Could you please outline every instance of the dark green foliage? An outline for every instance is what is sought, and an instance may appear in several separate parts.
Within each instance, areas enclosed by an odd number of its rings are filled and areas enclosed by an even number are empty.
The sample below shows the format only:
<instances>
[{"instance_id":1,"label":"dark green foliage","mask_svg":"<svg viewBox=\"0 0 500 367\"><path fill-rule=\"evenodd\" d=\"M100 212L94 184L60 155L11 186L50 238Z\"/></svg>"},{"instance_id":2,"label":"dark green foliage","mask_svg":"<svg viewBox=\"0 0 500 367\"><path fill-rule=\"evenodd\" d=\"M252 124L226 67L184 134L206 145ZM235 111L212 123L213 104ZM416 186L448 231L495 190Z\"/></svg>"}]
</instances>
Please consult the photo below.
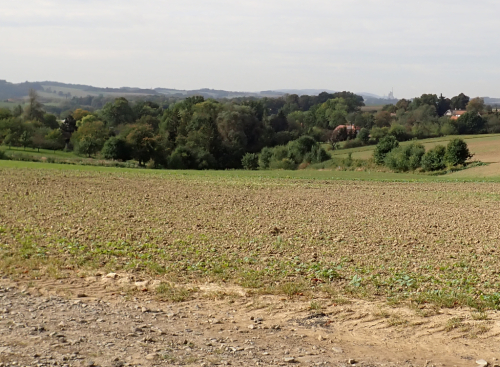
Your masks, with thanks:
<instances>
[{"instance_id":1,"label":"dark green foliage","mask_svg":"<svg viewBox=\"0 0 500 367\"><path fill-rule=\"evenodd\" d=\"M249 170L256 170L259 166L259 158L258 154L252 153L247 153L243 156L242 161L242 165L244 169Z\"/></svg>"},{"instance_id":2,"label":"dark green foliage","mask_svg":"<svg viewBox=\"0 0 500 367\"><path fill-rule=\"evenodd\" d=\"M287 146L288 152L287 157L293 161L297 164L299 164L303 162L306 155L308 153L311 151L312 147L316 145L316 141L311 137L307 136L303 136L298 139L294 141L289 142Z\"/></svg>"},{"instance_id":3,"label":"dark green foliage","mask_svg":"<svg viewBox=\"0 0 500 367\"><path fill-rule=\"evenodd\" d=\"M405 127L399 124L395 123L390 128L388 132L388 134L393 136L397 139L396 140L400 142L408 140L410 136L406 130Z\"/></svg>"},{"instance_id":4,"label":"dark green foliage","mask_svg":"<svg viewBox=\"0 0 500 367\"><path fill-rule=\"evenodd\" d=\"M43 125L51 129L55 129L59 127L59 123L57 122L57 118L56 116L52 114L46 113L43 117Z\"/></svg>"},{"instance_id":5,"label":"dark green foliage","mask_svg":"<svg viewBox=\"0 0 500 367\"><path fill-rule=\"evenodd\" d=\"M288 158L284 158L280 160L275 160L271 161L270 168L273 169L293 170L297 169L297 164L292 160Z\"/></svg>"},{"instance_id":6,"label":"dark green foliage","mask_svg":"<svg viewBox=\"0 0 500 367\"><path fill-rule=\"evenodd\" d=\"M370 131L366 128L362 128L359 132L357 138L364 144L368 144L370 137Z\"/></svg>"},{"instance_id":7,"label":"dark green foliage","mask_svg":"<svg viewBox=\"0 0 500 367\"><path fill-rule=\"evenodd\" d=\"M184 146L178 146L171 155L169 159L168 167L171 169L191 169L196 168L196 158L194 153L188 148Z\"/></svg>"},{"instance_id":8,"label":"dark green foliage","mask_svg":"<svg viewBox=\"0 0 500 367\"><path fill-rule=\"evenodd\" d=\"M446 149L446 153L444 159L447 164L451 166L463 165L468 159L472 158L472 156L465 141L461 139L457 138L452 140L448 144Z\"/></svg>"},{"instance_id":9,"label":"dark green foliage","mask_svg":"<svg viewBox=\"0 0 500 367\"><path fill-rule=\"evenodd\" d=\"M435 171L445 169L446 165L444 158L445 158L446 148L443 146L439 145L426 152L422 159L422 169L425 171Z\"/></svg>"},{"instance_id":10,"label":"dark green foliage","mask_svg":"<svg viewBox=\"0 0 500 367\"><path fill-rule=\"evenodd\" d=\"M447 98L446 98L441 94L438 100L437 104L436 109L438 116L443 116L447 111L451 109L451 100Z\"/></svg>"},{"instance_id":11,"label":"dark green foliage","mask_svg":"<svg viewBox=\"0 0 500 367\"><path fill-rule=\"evenodd\" d=\"M173 152L168 161L168 168L175 169L208 169L212 168L216 166L216 162L213 156L209 153L201 149L191 148L184 146L178 146Z\"/></svg>"},{"instance_id":12,"label":"dark green foliage","mask_svg":"<svg viewBox=\"0 0 500 367\"><path fill-rule=\"evenodd\" d=\"M487 123L485 119L476 112L467 112L458 118L456 124L459 134L468 134L487 133L486 129Z\"/></svg>"},{"instance_id":13,"label":"dark green foliage","mask_svg":"<svg viewBox=\"0 0 500 367\"><path fill-rule=\"evenodd\" d=\"M399 143L395 137L391 135L389 135L382 138L377 145L374 151L374 159L376 163L380 165L384 164L384 162L386 155L394 149L398 147L399 147Z\"/></svg>"},{"instance_id":14,"label":"dark green foliage","mask_svg":"<svg viewBox=\"0 0 500 367\"><path fill-rule=\"evenodd\" d=\"M273 149L269 147L264 147L259 155L259 167L262 169L266 169L270 167L270 163L272 159L273 155Z\"/></svg>"},{"instance_id":15,"label":"dark green foliage","mask_svg":"<svg viewBox=\"0 0 500 367\"><path fill-rule=\"evenodd\" d=\"M131 159L130 150L125 140L117 137L112 137L106 141L101 152L101 153L105 159L119 160L126 161Z\"/></svg>"},{"instance_id":16,"label":"dark green foliage","mask_svg":"<svg viewBox=\"0 0 500 367\"><path fill-rule=\"evenodd\" d=\"M319 144L315 144L311 149L311 151L305 155L304 161L310 163L320 163L328 160L331 158L328 154Z\"/></svg>"},{"instance_id":17,"label":"dark green foliage","mask_svg":"<svg viewBox=\"0 0 500 367\"><path fill-rule=\"evenodd\" d=\"M12 112L7 108L0 108L0 120L7 119L13 117Z\"/></svg>"},{"instance_id":18,"label":"dark green foliage","mask_svg":"<svg viewBox=\"0 0 500 367\"><path fill-rule=\"evenodd\" d=\"M134 120L134 115L132 109L129 104L128 100L122 97L118 97L120 98L116 98L114 102L108 102L102 109L100 114L104 121L110 126L117 126L121 124L132 123Z\"/></svg>"},{"instance_id":19,"label":"dark green foliage","mask_svg":"<svg viewBox=\"0 0 500 367\"><path fill-rule=\"evenodd\" d=\"M451 108L454 109L461 110L465 110L470 100L470 98L463 93L460 93L459 95L452 98L451 101Z\"/></svg>"},{"instance_id":20,"label":"dark green foliage","mask_svg":"<svg viewBox=\"0 0 500 367\"><path fill-rule=\"evenodd\" d=\"M132 126L131 130L127 133L126 140L127 144L131 149L131 153L132 157L138 161L139 165L143 165L147 162L154 157L155 153L156 145L156 140L151 126L143 124L138 124Z\"/></svg>"},{"instance_id":21,"label":"dark green foliage","mask_svg":"<svg viewBox=\"0 0 500 367\"><path fill-rule=\"evenodd\" d=\"M387 154L384 161L387 167L395 171L401 172L412 171L416 170L421 166L421 162L422 158L425 153L425 149L422 144L413 143L409 145L396 147Z\"/></svg>"},{"instance_id":22,"label":"dark green foliage","mask_svg":"<svg viewBox=\"0 0 500 367\"><path fill-rule=\"evenodd\" d=\"M279 113L271 118L270 123L271 126L275 132L279 132L284 131L288 129L288 122L283 110L280 110Z\"/></svg>"},{"instance_id":23,"label":"dark green foliage","mask_svg":"<svg viewBox=\"0 0 500 367\"><path fill-rule=\"evenodd\" d=\"M90 136L86 136L79 140L78 142L75 146L75 151L79 154L86 155L89 157L96 154L101 148L101 145L98 140L94 139Z\"/></svg>"}]
</instances>

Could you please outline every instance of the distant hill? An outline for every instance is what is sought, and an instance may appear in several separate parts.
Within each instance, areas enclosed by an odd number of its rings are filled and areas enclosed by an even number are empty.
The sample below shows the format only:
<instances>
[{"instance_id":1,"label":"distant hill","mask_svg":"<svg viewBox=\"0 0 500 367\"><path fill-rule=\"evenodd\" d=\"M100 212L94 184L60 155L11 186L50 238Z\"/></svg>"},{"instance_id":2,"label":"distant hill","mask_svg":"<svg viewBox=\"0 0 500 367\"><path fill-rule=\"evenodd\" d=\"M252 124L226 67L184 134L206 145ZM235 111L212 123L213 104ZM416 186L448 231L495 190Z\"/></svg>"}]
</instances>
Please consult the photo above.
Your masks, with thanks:
<instances>
[{"instance_id":1,"label":"distant hill","mask_svg":"<svg viewBox=\"0 0 500 367\"><path fill-rule=\"evenodd\" d=\"M51 81L31 82L20 83L18 84L10 83L4 80L0 80L0 100L15 99L26 97L30 88L38 90L43 98L64 99L75 97L97 96L100 95L109 96L154 95L165 95L175 97L181 97L199 95L209 98L219 99L224 98L253 97L259 98L266 97L278 97L287 94L308 95L317 95L323 92L335 93L335 90L327 89L280 89L255 92L228 91L205 88L193 90L183 90L168 88L159 88L149 89L129 87L113 88L105 88L79 84L71 84ZM376 95L369 93L357 93L366 99L381 98Z\"/></svg>"},{"instance_id":2,"label":"distant hill","mask_svg":"<svg viewBox=\"0 0 500 367\"><path fill-rule=\"evenodd\" d=\"M149 96L147 95L159 96L184 97L198 95L207 98L221 99L225 98L252 97L258 98L269 97L279 97L286 94L309 95L317 95L323 92L334 93L338 91L327 89L284 89L268 90L257 92L248 92L220 90L205 88L193 90L183 90L168 88L160 88L148 89L131 87L111 88L96 87L88 85L63 83L50 81L16 83L10 83L4 80L0 80L0 101L13 100L17 100L27 97L29 89L34 89L38 91L41 97L47 100L63 100L75 97L97 96L102 95L106 97ZM397 103L398 99L388 99L372 93L366 92L357 92L355 93L363 97L367 106L377 106ZM485 103L494 106L500 106L500 98L484 97Z\"/></svg>"},{"instance_id":3,"label":"distant hill","mask_svg":"<svg viewBox=\"0 0 500 367\"><path fill-rule=\"evenodd\" d=\"M33 89L39 91L44 90L40 83L34 82L35 83L28 82L16 84L10 83L4 80L0 80L0 100L14 99L21 98L28 95L28 90Z\"/></svg>"}]
</instances>

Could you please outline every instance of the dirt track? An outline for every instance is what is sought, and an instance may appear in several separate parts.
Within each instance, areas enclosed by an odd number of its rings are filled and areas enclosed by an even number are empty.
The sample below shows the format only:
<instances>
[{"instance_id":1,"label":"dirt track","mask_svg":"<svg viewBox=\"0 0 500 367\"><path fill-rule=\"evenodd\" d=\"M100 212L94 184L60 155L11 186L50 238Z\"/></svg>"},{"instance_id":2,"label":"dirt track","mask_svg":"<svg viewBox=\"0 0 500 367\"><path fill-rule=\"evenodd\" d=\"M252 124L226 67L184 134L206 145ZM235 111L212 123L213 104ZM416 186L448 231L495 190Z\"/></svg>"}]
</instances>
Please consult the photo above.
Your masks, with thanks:
<instances>
[{"instance_id":1,"label":"dirt track","mask_svg":"<svg viewBox=\"0 0 500 367\"><path fill-rule=\"evenodd\" d=\"M477 359L484 358L494 365L498 352L499 316L496 312L488 315L494 329L486 337L466 338L457 330L444 330L450 319L458 317L470 318L470 312L462 310L446 311L424 318L407 309L382 309L379 305L358 301L345 305L331 304L321 312L310 312L307 302L298 299L294 301L274 296L248 297L243 296L217 299L202 297L183 303L158 303L148 291L123 292L118 284L120 277L110 280L104 276L85 279L23 283L3 282L0 291L0 361L5 366L23 365L38 366L126 366L179 365L200 366L218 365L251 366L293 365L318 366L341 366L353 363L362 366L474 366ZM392 322L387 313L405 318L406 324ZM216 286L206 285L204 293L216 291Z\"/></svg>"}]
</instances>

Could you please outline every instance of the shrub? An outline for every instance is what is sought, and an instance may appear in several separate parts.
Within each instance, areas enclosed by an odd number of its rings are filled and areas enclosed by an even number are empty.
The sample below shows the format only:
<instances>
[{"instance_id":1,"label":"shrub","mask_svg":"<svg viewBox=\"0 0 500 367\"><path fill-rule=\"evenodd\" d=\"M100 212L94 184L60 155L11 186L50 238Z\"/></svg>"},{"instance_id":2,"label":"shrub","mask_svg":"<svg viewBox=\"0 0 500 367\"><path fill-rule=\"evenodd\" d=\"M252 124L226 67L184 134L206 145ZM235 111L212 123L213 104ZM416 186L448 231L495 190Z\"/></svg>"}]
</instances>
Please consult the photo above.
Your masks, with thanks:
<instances>
[{"instance_id":1,"label":"shrub","mask_svg":"<svg viewBox=\"0 0 500 367\"><path fill-rule=\"evenodd\" d=\"M369 142L370 136L370 132L368 129L364 128L362 128L359 132L357 137L363 144L367 144Z\"/></svg>"},{"instance_id":2,"label":"shrub","mask_svg":"<svg viewBox=\"0 0 500 367\"><path fill-rule=\"evenodd\" d=\"M5 151L1 150L0 151L0 160L6 160L7 158L6 153L5 155Z\"/></svg>"},{"instance_id":3,"label":"shrub","mask_svg":"<svg viewBox=\"0 0 500 367\"><path fill-rule=\"evenodd\" d=\"M388 135L389 128L387 127L379 128L381 127L374 126L371 130L370 134L372 139L378 142L383 138Z\"/></svg>"},{"instance_id":4,"label":"shrub","mask_svg":"<svg viewBox=\"0 0 500 367\"><path fill-rule=\"evenodd\" d=\"M127 145L126 141L116 137L112 137L106 141L101 152L102 156L106 159L121 160L125 161L131 159Z\"/></svg>"},{"instance_id":5,"label":"shrub","mask_svg":"<svg viewBox=\"0 0 500 367\"><path fill-rule=\"evenodd\" d=\"M258 168L259 164L259 157L257 154L251 153L247 153L243 156L242 161L242 165L244 169L249 170L255 170Z\"/></svg>"},{"instance_id":6,"label":"shrub","mask_svg":"<svg viewBox=\"0 0 500 367\"><path fill-rule=\"evenodd\" d=\"M472 156L465 141L461 139L457 138L450 141L447 146L445 156L444 158L445 162L451 166L463 165L469 158L472 158Z\"/></svg>"},{"instance_id":7,"label":"shrub","mask_svg":"<svg viewBox=\"0 0 500 367\"><path fill-rule=\"evenodd\" d=\"M394 123L391 127L388 132L388 134L393 136L395 137L397 141L405 141L409 139L410 137L406 130L402 125Z\"/></svg>"},{"instance_id":8,"label":"shrub","mask_svg":"<svg viewBox=\"0 0 500 367\"><path fill-rule=\"evenodd\" d=\"M270 168L273 169L294 170L297 168L297 164L295 162L288 158L284 158L281 160L273 160L270 165Z\"/></svg>"},{"instance_id":9,"label":"shrub","mask_svg":"<svg viewBox=\"0 0 500 367\"><path fill-rule=\"evenodd\" d=\"M344 149L355 148L363 146L365 144L359 139L351 139L353 140L348 140L344 143L343 147Z\"/></svg>"},{"instance_id":10,"label":"shrub","mask_svg":"<svg viewBox=\"0 0 500 367\"><path fill-rule=\"evenodd\" d=\"M487 123L485 119L476 112L467 112L458 118L457 122L458 132L461 134L469 134L486 133L486 127Z\"/></svg>"},{"instance_id":11,"label":"shrub","mask_svg":"<svg viewBox=\"0 0 500 367\"><path fill-rule=\"evenodd\" d=\"M377 145L374 151L374 159L376 163L380 165L383 164L385 159L386 155L394 149L400 146L398 142L394 136L389 135L382 138Z\"/></svg>"},{"instance_id":12,"label":"shrub","mask_svg":"<svg viewBox=\"0 0 500 367\"><path fill-rule=\"evenodd\" d=\"M311 148L310 154L309 152L307 156L306 154L306 161L312 163L320 163L329 160L331 157L318 143Z\"/></svg>"},{"instance_id":13,"label":"shrub","mask_svg":"<svg viewBox=\"0 0 500 367\"><path fill-rule=\"evenodd\" d=\"M259 155L259 166L261 169L265 169L269 168L270 164L273 154L273 149L268 147L264 147Z\"/></svg>"},{"instance_id":14,"label":"shrub","mask_svg":"<svg viewBox=\"0 0 500 367\"><path fill-rule=\"evenodd\" d=\"M449 121L447 122L446 122L442 125L440 130L441 134L445 135L456 135L458 134L458 130L456 126L450 121Z\"/></svg>"},{"instance_id":15,"label":"shrub","mask_svg":"<svg viewBox=\"0 0 500 367\"><path fill-rule=\"evenodd\" d=\"M446 166L444 158L445 157L446 149L444 146L438 145L432 149L427 152L422 158L422 166L423 170L428 171L435 171L444 169Z\"/></svg>"},{"instance_id":16,"label":"shrub","mask_svg":"<svg viewBox=\"0 0 500 367\"><path fill-rule=\"evenodd\" d=\"M415 143L405 146L401 146L394 149L387 154L384 161L385 161L386 166L395 171L405 172L410 170L413 171L420 167L421 165L422 158L425 153L425 149L422 144Z\"/></svg>"}]
</instances>

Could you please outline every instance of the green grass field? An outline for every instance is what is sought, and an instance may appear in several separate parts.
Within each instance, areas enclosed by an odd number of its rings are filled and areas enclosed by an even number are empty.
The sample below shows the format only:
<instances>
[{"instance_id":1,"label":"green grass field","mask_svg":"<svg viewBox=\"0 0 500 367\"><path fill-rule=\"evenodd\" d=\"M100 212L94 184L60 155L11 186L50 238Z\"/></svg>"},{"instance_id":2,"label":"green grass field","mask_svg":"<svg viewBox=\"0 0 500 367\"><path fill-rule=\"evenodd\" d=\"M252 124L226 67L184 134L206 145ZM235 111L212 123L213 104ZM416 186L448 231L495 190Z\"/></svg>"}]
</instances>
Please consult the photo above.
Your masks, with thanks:
<instances>
[{"instance_id":1,"label":"green grass field","mask_svg":"<svg viewBox=\"0 0 500 367\"><path fill-rule=\"evenodd\" d=\"M8 154L15 154L20 153L28 155L35 157L55 157L71 159L72 158L81 158L72 152L66 152L58 150L54 151L55 150L40 149L40 150L29 148L23 149L25 148L13 147L5 147L3 150Z\"/></svg>"},{"instance_id":2,"label":"green grass field","mask_svg":"<svg viewBox=\"0 0 500 367\"><path fill-rule=\"evenodd\" d=\"M159 170L94 166L32 162L0 160L0 170L13 168L33 170L41 169L45 170L94 172L113 173L126 173L134 175L158 177L176 177L190 179L247 179L251 181L271 179L281 179L285 182L291 180L330 180L375 181L398 182L500 182L500 176L494 177L475 177L470 175L462 177L457 177L452 174L441 176L432 176L420 174L371 171L351 171L317 170L312 169L291 171L279 170L252 171L238 170L215 171L211 170L204 171L188 170Z\"/></svg>"}]
</instances>

